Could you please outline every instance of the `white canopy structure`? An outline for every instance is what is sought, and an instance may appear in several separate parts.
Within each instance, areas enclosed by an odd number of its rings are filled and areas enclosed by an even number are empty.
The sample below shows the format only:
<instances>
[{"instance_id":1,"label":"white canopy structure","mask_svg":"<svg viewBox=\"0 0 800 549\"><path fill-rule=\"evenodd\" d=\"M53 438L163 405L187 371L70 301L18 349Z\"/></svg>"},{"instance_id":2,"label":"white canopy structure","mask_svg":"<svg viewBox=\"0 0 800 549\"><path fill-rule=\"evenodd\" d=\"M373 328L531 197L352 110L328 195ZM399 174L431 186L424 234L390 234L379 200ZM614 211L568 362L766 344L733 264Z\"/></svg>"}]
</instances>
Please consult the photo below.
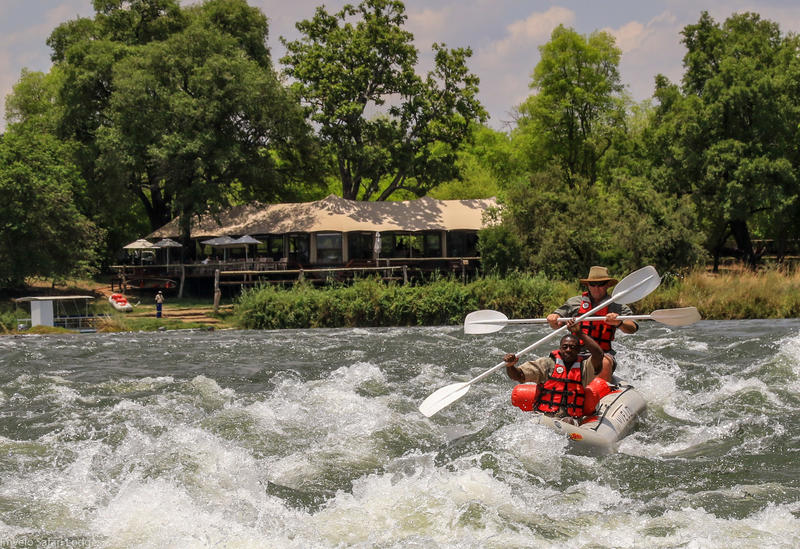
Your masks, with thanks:
<instances>
[{"instance_id":1,"label":"white canopy structure","mask_svg":"<svg viewBox=\"0 0 800 549\"><path fill-rule=\"evenodd\" d=\"M432 231L479 230L485 227L483 215L486 210L497 205L495 199L439 200L427 197L416 200L392 202L376 202L354 201L331 195L324 199L306 203L263 204L255 203L233 207L216 217L204 216L194 224L191 233L191 238L205 238L226 235L256 235L325 232L413 232ZM176 219L150 234L150 238L177 237L180 231Z\"/></svg>"}]
</instances>

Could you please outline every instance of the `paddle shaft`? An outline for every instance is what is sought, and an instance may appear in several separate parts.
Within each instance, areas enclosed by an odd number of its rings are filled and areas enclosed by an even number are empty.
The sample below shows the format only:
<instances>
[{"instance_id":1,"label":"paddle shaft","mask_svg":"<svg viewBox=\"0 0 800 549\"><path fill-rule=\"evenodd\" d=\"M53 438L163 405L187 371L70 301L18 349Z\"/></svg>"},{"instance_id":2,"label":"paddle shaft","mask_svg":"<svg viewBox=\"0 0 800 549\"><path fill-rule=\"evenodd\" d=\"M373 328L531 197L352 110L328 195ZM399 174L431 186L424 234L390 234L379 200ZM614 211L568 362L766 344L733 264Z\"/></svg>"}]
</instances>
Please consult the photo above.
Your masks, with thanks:
<instances>
[{"instance_id":1,"label":"paddle shaft","mask_svg":"<svg viewBox=\"0 0 800 549\"><path fill-rule=\"evenodd\" d=\"M587 318L593 313L607 306L650 280L654 276L652 275L618 294L611 297L607 300L596 306L582 315L576 318L576 321L582 321ZM516 357L520 357L541 344L552 338L556 335L567 330L567 326L565 325L549 333L548 335L516 353ZM470 385L486 377L505 365L505 361L502 361L490 369L477 376L465 384Z\"/></svg>"},{"instance_id":2,"label":"paddle shaft","mask_svg":"<svg viewBox=\"0 0 800 549\"><path fill-rule=\"evenodd\" d=\"M549 322L544 317L539 319L518 319L496 320L481 320L471 321L470 324L545 324ZM615 318L620 321L629 320L653 320L652 315L627 315L625 316L619 316ZM590 322L596 322L605 321L606 317L588 317L583 319L583 321ZM561 318L557 321L561 323L566 323L570 318Z\"/></svg>"}]
</instances>

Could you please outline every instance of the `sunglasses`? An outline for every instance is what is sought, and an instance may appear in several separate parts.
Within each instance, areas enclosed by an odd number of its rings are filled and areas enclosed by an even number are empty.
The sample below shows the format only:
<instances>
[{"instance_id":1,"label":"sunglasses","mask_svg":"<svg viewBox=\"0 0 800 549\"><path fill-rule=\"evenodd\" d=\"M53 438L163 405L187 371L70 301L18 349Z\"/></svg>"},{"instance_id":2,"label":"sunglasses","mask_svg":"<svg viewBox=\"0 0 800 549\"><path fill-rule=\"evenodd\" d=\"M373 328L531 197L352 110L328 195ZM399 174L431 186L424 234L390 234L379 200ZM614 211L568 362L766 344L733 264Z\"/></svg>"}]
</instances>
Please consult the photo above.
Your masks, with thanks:
<instances>
[{"instance_id":1,"label":"sunglasses","mask_svg":"<svg viewBox=\"0 0 800 549\"><path fill-rule=\"evenodd\" d=\"M562 344L561 343L560 348L564 350L576 349L580 346L576 344Z\"/></svg>"},{"instance_id":2,"label":"sunglasses","mask_svg":"<svg viewBox=\"0 0 800 549\"><path fill-rule=\"evenodd\" d=\"M595 287L599 287L607 285L608 282L606 281L602 281L598 282L588 282L588 286Z\"/></svg>"}]
</instances>

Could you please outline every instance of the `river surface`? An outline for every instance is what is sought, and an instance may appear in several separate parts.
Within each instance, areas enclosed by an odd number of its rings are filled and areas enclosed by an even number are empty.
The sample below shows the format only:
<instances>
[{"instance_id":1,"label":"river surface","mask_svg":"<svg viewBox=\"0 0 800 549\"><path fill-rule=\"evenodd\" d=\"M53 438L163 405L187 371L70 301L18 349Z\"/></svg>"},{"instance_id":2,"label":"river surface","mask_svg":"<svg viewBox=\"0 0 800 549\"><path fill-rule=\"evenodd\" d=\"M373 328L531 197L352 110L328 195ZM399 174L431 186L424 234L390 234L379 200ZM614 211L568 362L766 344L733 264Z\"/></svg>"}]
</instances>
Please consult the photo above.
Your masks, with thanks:
<instances>
[{"instance_id":1,"label":"river surface","mask_svg":"<svg viewBox=\"0 0 800 549\"><path fill-rule=\"evenodd\" d=\"M491 548L526 547L759 548L800 547L800 320L777 321L703 321L691 327L673 328L643 321L640 333L618 339L619 375L636 385L648 402L648 413L615 454L598 457L579 455L557 434L533 423L508 400L513 383L501 371L474 385L468 394L430 419L416 409L438 387L470 379L547 334L544 327L511 327L491 335L465 336L460 327L260 331L197 331L0 337L0 547Z\"/></svg>"}]
</instances>

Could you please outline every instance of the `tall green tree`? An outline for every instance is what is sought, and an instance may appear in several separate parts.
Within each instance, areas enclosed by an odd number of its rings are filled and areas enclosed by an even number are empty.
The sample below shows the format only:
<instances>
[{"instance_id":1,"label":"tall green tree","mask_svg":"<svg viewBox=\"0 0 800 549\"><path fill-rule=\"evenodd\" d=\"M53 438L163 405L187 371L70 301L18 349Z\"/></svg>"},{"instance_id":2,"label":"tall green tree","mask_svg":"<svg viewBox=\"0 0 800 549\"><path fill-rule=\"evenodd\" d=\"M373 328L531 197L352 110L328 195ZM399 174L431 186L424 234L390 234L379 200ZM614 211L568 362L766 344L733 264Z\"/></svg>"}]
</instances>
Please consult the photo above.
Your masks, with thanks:
<instances>
[{"instance_id":1,"label":"tall green tree","mask_svg":"<svg viewBox=\"0 0 800 549\"><path fill-rule=\"evenodd\" d=\"M82 166L91 191L98 202L135 200L141 203L152 230L180 215L183 237L187 239L194 216L216 211L234 202L256 198L266 201L295 197L299 181L315 178L314 143L296 99L281 85L273 69L266 43L268 28L266 16L242 0L208 0L182 9L176 0L95 0L96 18L68 22L56 29L49 40L57 68L66 74L60 97L65 109L60 132L82 144Z\"/></svg>"},{"instance_id":2,"label":"tall green tree","mask_svg":"<svg viewBox=\"0 0 800 549\"><path fill-rule=\"evenodd\" d=\"M800 63L796 53L800 45L797 36L782 36L778 25L752 13L735 14L719 25L704 11L697 24L686 26L682 34L687 50L684 60L685 74L680 89L661 76L657 78L656 98L659 102L652 135L652 156L657 159L655 177L677 194L690 193L695 202L716 268L728 240L733 237L737 252L752 266L759 258L752 242L752 233L785 242L786 235L797 229L800 155L797 145L800 126L800 92L796 84L800 75Z\"/></svg>"},{"instance_id":3,"label":"tall green tree","mask_svg":"<svg viewBox=\"0 0 800 549\"><path fill-rule=\"evenodd\" d=\"M84 185L78 168L68 160L72 153L70 146L36 127L27 128L19 124L12 124L0 138L0 218L0 285L7 287L21 286L27 277L59 278L93 273L96 265L97 253L103 234L79 209Z\"/></svg>"},{"instance_id":4,"label":"tall green tree","mask_svg":"<svg viewBox=\"0 0 800 549\"><path fill-rule=\"evenodd\" d=\"M282 60L286 74L295 80L294 88L307 106L309 118L317 127L333 170L341 181L343 198L385 200L399 190L421 197L437 185L457 176L456 158L459 148L471 135L471 123L485 120L485 112L477 99L479 79L465 65L472 52L469 48L447 49L444 45L434 44L435 66L423 79L414 72L418 56L412 34L402 28L407 18L403 3L395 0L364 0L357 6L347 5L336 14L330 14L322 7L318 7L313 18L296 24L303 37L295 42L282 39L288 53Z\"/></svg>"},{"instance_id":5,"label":"tall green tree","mask_svg":"<svg viewBox=\"0 0 800 549\"><path fill-rule=\"evenodd\" d=\"M552 33L550 41L540 47L541 58L534 70L531 86L537 93L528 98L519 109L521 116L519 126L525 138L531 141L532 172L544 169L553 162L560 167L562 180L572 189L581 180L593 185L598 179L602 159L614 141L624 133L627 100L619 73L620 51L609 33L597 32L584 36L560 24Z\"/></svg>"}]
</instances>

